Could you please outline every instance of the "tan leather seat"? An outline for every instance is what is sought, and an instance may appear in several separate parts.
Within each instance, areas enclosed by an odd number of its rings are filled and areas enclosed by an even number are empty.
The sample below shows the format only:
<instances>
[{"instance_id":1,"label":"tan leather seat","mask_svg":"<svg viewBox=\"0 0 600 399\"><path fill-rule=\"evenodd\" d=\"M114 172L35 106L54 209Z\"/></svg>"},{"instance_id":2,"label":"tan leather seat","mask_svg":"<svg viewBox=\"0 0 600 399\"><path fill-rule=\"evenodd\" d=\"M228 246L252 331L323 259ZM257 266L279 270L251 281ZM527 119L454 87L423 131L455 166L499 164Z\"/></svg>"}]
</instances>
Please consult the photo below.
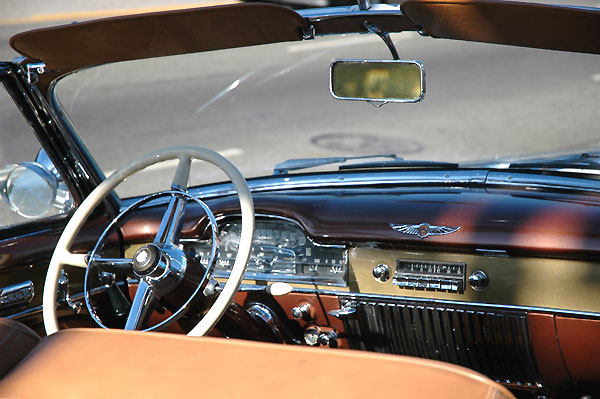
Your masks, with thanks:
<instances>
[{"instance_id":1,"label":"tan leather seat","mask_svg":"<svg viewBox=\"0 0 600 399\"><path fill-rule=\"evenodd\" d=\"M20 361L27 355L40 340L40 338L33 330L18 322L10 319L0 318L0 378L6 374Z\"/></svg>"},{"instance_id":2,"label":"tan leather seat","mask_svg":"<svg viewBox=\"0 0 600 399\"><path fill-rule=\"evenodd\" d=\"M74 329L61 331L43 340L24 361L0 382L0 397L44 398L157 397L259 398L303 398L312 397L343 398L478 398L501 399L514 397L505 388L483 376L467 369L439 362L414 358L346 350L322 349L205 337L193 338L179 335L92 329Z\"/></svg>"}]
</instances>

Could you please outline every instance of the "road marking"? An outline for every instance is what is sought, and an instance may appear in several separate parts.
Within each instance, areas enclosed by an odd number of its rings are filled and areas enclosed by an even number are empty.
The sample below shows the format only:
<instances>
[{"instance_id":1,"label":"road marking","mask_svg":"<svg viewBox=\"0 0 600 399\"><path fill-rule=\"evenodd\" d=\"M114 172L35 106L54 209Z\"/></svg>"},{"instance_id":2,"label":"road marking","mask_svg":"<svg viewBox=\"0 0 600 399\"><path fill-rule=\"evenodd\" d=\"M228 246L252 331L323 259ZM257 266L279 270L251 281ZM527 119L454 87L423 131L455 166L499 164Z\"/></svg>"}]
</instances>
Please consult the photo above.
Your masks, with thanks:
<instances>
[{"instance_id":1,"label":"road marking","mask_svg":"<svg viewBox=\"0 0 600 399\"><path fill-rule=\"evenodd\" d=\"M211 2L191 3L177 5L146 7L123 9L110 9L98 10L78 11L49 14L36 14L29 16L20 18L0 19L0 25L21 25L38 23L83 20L125 15L139 14L193 8L239 3L241 1L235 0L228 0L218 1Z\"/></svg>"},{"instance_id":2,"label":"road marking","mask_svg":"<svg viewBox=\"0 0 600 399\"><path fill-rule=\"evenodd\" d=\"M592 80L595 82L600 82L600 73L595 74L591 75Z\"/></svg>"},{"instance_id":3,"label":"road marking","mask_svg":"<svg viewBox=\"0 0 600 399\"><path fill-rule=\"evenodd\" d=\"M162 171L168 169L174 169L177 167L179 160L177 159L171 159L155 164L143 169L143 172ZM239 156L245 152L240 148L229 148L217 152L225 158L229 158ZM104 171L105 176L109 176L113 174L115 170ZM193 159L192 164L203 162L204 161Z\"/></svg>"}]
</instances>

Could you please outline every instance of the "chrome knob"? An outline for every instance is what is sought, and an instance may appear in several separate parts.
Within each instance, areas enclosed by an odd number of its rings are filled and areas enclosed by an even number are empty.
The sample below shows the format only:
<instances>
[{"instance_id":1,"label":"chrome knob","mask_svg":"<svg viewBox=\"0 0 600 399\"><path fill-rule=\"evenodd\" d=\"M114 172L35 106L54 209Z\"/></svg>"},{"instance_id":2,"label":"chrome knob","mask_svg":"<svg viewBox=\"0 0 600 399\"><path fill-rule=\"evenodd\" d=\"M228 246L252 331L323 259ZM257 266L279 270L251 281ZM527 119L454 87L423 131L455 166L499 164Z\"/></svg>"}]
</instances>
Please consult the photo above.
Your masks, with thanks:
<instances>
[{"instance_id":1,"label":"chrome knob","mask_svg":"<svg viewBox=\"0 0 600 399\"><path fill-rule=\"evenodd\" d=\"M322 345L323 346L328 346L334 348L338 347L337 346L337 334L333 331L329 331L331 332L323 332L319 335L318 340L318 344Z\"/></svg>"},{"instance_id":2,"label":"chrome knob","mask_svg":"<svg viewBox=\"0 0 600 399\"><path fill-rule=\"evenodd\" d=\"M311 327L311 328L306 329L304 335L304 340L306 344L311 346L315 346L319 344L320 333L319 329L315 327Z\"/></svg>"},{"instance_id":3,"label":"chrome knob","mask_svg":"<svg viewBox=\"0 0 600 399\"><path fill-rule=\"evenodd\" d=\"M489 283L489 278L486 273L480 270L477 270L470 275L468 279L469 284L470 284L473 289L479 291L484 289Z\"/></svg>"},{"instance_id":4,"label":"chrome knob","mask_svg":"<svg viewBox=\"0 0 600 399\"><path fill-rule=\"evenodd\" d=\"M319 345L326 346L330 345L329 344L329 335L326 333L321 333L318 338L318 341Z\"/></svg>"},{"instance_id":5,"label":"chrome knob","mask_svg":"<svg viewBox=\"0 0 600 399\"><path fill-rule=\"evenodd\" d=\"M390 274L389 267L385 264L380 264L374 267L372 272L373 276L377 281L382 283L388 281L390 276Z\"/></svg>"},{"instance_id":6,"label":"chrome knob","mask_svg":"<svg viewBox=\"0 0 600 399\"><path fill-rule=\"evenodd\" d=\"M292 307L291 313L294 318L298 320L303 319L310 319L312 315L311 308L309 304L305 303L300 305L293 308Z\"/></svg>"}]
</instances>

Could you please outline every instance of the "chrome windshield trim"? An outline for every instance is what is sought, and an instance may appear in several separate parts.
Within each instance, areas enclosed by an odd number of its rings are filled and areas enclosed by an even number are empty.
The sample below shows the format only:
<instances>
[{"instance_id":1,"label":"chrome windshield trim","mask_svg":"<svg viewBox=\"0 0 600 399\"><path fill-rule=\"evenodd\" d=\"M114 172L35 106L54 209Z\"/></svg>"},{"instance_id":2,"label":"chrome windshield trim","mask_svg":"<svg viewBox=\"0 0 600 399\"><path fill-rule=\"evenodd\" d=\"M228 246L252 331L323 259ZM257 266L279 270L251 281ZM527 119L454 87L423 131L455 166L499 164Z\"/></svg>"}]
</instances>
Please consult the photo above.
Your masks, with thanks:
<instances>
[{"instance_id":1,"label":"chrome windshield trim","mask_svg":"<svg viewBox=\"0 0 600 399\"><path fill-rule=\"evenodd\" d=\"M450 186L479 185L489 188L502 188L511 187L528 191L541 190L561 190L600 193L600 181L584 177L572 176L541 175L516 172L480 169L456 170L441 170L415 170L354 172L305 174L299 175L281 175L249 180L248 184L252 193L259 193L273 191L294 190L324 188L354 188L358 187L427 185ZM208 199L228 196L236 194L231 183L219 183L211 185L189 188L189 194L204 199ZM135 201L135 197L122 201L122 206L126 207ZM160 205L160 200L147 205Z\"/></svg>"},{"instance_id":2,"label":"chrome windshield trim","mask_svg":"<svg viewBox=\"0 0 600 399\"><path fill-rule=\"evenodd\" d=\"M255 179L247 181L251 192L256 193L275 191L332 187L342 188L365 187L387 185L393 186L404 185L446 185L485 184L488 170L437 170L415 170L387 171L383 174L381 171L363 172L326 173L305 175L281 175ZM192 195L205 199L223 197L237 194L231 183L219 183L211 185L189 188L188 192ZM135 202L136 198L122 199L122 207L128 206ZM154 201L146 206L160 205L164 202Z\"/></svg>"},{"instance_id":3,"label":"chrome windshield trim","mask_svg":"<svg viewBox=\"0 0 600 399\"><path fill-rule=\"evenodd\" d=\"M326 174L272 177L248 181L251 192L260 192L276 190L321 188L326 187L350 187L384 185L433 184L482 184L486 182L487 170L460 170L444 171L437 170L435 171L388 171L384 173L378 172L340 173ZM221 187L214 187L216 190L202 191L200 187L197 192L204 197L208 194L216 196L220 193L233 191L231 184L227 184Z\"/></svg>"},{"instance_id":4,"label":"chrome windshield trim","mask_svg":"<svg viewBox=\"0 0 600 399\"><path fill-rule=\"evenodd\" d=\"M549 189L568 190L589 191L597 193L600 192L600 181L588 178L572 177L549 175L543 175L520 173L516 173L508 171L490 171L485 182L489 187L494 185L503 186L509 185L514 187L525 188L526 190Z\"/></svg>"}]
</instances>

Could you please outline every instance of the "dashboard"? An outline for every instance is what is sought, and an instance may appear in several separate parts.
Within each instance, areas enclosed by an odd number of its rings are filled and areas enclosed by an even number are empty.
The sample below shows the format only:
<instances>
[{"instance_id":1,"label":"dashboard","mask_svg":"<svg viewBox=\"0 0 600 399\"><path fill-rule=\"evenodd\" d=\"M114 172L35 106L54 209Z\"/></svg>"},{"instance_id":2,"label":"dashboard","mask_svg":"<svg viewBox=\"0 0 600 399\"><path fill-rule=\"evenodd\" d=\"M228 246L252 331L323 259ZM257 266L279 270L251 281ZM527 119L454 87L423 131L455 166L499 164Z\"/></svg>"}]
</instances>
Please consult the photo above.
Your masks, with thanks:
<instances>
[{"instance_id":1,"label":"dashboard","mask_svg":"<svg viewBox=\"0 0 600 399\"><path fill-rule=\"evenodd\" d=\"M395 296L501 305L534 309L559 309L566 312L584 313L600 313L600 297L597 293L600 280L600 269L592 261L529 256L511 256L504 250L477 250L474 254L439 250L393 249L374 243L356 243L352 245L320 244L311 239L299 223L286 217L258 214L256 218L254 242L245 277L245 284L250 285L265 282L287 282L299 289L315 289L327 293L350 292L363 295ZM213 273L216 278L226 278L232 268L240 238L241 220L238 215L219 218L219 256ZM184 247L203 264L207 264L212 244L210 240L182 239Z\"/></svg>"},{"instance_id":2,"label":"dashboard","mask_svg":"<svg viewBox=\"0 0 600 399\"><path fill-rule=\"evenodd\" d=\"M398 354L441 360L474 369L514 389L551 391L575 383L599 383L600 367L582 344L600 348L600 266L597 261L598 235L591 227L600 217L592 196L579 201L570 196L454 188L432 190L360 191L333 194L323 190L306 190L300 193L256 194L254 198L257 211L255 239L251 257L238 301L252 316L281 332L288 327L286 318L299 324L305 344ZM240 220L229 201L216 201L211 206L218 213L220 257L215 270L215 277L225 278L231 266L239 238ZM401 233L390 226L397 223L434 226L462 226L456 233L425 237ZM197 238L186 238L183 245L205 264L210 245L201 229L189 233ZM264 296L265 288L276 282L289 284L293 291L272 301Z\"/></svg>"},{"instance_id":3,"label":"dashboard","mask_svg":"<svg viewBox=\"0 0 600 399\"><path fill-rule=\"evenodd\" d=\"M345 348L428 358L457 364L474 369L513 389L553 392L577 385L600 384L600 366L592 348L600 348L600 232L600 200L593 196L455 187L418 188L408 187L377 189L311 189L253 193L256 215L254 242L246 274L234 306L218 325L223 336L335 348ZM22 258L5 258L6 276L2 300L21 294L19 306L0 308L1 315L25 321L30 325L40 325L41 295L46 265L39 253L51 251L55 242L48 242L46 248L20 241L5 247ZM213 275L217 281L223 281L231 269L239 242L240 220L236 198L225 195L205 199L217 217L219 252ZM131 256L139 246L153 238L165 210L159 204L140 209L121 227L125 244L125 256ZM211 243L207 238L207 218L199 206L188 204L181 245L198 262L206 265ZM422 237L397 231L390 224L462 227L454 233ZM78 269L68 270L72 303L79 300ZM268 289L277 283L292 288L279 296ZM97 237L100 224L84 231L83 238ZM13 264L32 264L31 268L11 268ZM15 285L28 279L28 285Z\"/></svg>"}]
</instances>

